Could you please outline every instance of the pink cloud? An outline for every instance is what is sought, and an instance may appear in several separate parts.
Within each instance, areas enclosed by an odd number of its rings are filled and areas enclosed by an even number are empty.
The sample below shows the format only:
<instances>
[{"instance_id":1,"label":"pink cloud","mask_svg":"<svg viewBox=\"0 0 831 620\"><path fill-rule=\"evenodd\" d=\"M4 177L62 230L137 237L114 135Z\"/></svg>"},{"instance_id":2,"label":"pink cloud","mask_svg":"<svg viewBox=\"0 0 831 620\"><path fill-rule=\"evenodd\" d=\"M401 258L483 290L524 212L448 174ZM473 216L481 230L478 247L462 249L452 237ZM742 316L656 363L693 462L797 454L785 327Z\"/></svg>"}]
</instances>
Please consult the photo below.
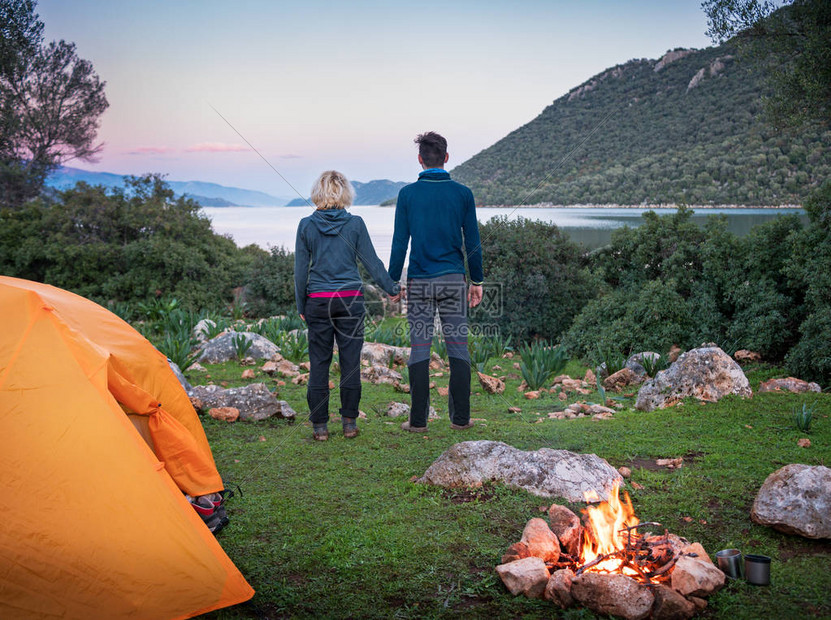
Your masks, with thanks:
<instances>
[{"instance_id":1,"label":"pink cloud","mask_svg":"<svg viewBox=\"0 0 831 620\"><path fill-rule=\"evenodd\" d=\"M175 149L165 146L142 146L126 152L127 154L132 155L159 154L164 154L173 152Z\"/></svg>"},{"instance_id":2,"label":"pink cloud","mask_svg":"<svg viewBox=\"0 0 831 620\"><path fill-rule=\"evenodd\" d=\"M217 142L208 142L204 143L196 144L186 148L184 152L238 152L250 150L249 147L239 144L229 144Z\"/></svg>"}]
</instances>

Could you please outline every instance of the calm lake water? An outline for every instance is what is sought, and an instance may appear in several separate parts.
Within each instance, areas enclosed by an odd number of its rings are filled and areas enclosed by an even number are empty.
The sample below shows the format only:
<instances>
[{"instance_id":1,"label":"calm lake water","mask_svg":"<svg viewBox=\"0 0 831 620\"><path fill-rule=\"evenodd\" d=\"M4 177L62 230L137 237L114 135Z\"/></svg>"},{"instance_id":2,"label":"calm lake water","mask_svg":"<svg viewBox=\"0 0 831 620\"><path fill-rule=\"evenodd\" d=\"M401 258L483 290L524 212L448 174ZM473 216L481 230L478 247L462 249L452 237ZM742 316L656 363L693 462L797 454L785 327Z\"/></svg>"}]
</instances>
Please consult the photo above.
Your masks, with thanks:
<instances>
[{"instance_id":1,"label":"calm lake water","mask_svg":"<svg viewBox=\"0 0 831 620\"><path fill-rule=\"evenodd\" d=\"M477 208L479 222L485 222L496 216L506 216L512 219L520 217L554 223L575 240L593 249L609 243L613 229L627 225L635 228L642 222L641 213L650 209L640 208L501 208ZM282 246L293 252L297 226L301 218L310 214L313 209L306 207L211 207L201 209L210 218L217 233L230 235L238 246L256 244L266 249L272 246ZM692 219L702 225L708 215L723 214L727 216L729 229L737 235L747 234L752 227L784 214L797 213L807 220L803 210L794 208L764 209L717 208L696 210ZM349 211L364 219L379 257L386 263L389 258L394 222L394 207L364 206L352 206ZM675 208L661 209L652 209L661 215L675 213Z\"/></svg>"}]
</instances>

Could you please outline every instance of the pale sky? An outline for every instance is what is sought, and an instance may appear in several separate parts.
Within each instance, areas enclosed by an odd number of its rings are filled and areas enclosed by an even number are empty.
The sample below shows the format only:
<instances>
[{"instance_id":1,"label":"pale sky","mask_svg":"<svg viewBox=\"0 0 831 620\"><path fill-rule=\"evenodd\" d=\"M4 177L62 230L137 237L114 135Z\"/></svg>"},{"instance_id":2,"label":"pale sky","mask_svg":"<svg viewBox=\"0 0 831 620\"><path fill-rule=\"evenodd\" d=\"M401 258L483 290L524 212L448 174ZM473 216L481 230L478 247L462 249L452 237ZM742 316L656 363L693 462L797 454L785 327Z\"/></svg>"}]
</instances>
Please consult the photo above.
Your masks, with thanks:
<instances>
[{"instance_id":1,"label":"pale sky","mask_svg":"<svg viewBox=\"0 0 831 620\"><path fill-rule=\"evenodd\" d=\"M673 47L707 47L706 20L698 0L569 1L549 0L410 2L355 1L351 2L229 0L40 0L37 10L45 24L45 38L75 41L80 56L91 61L106 87L110 107L103 116L99 138L106 145L97 163L67 162L69 166L121 174L164 173L172 180L199 180L264 191L277 196L295 197L294 191L215 113L213 106L305 196L319 172L335 168L357 182L375 179L414 180L419 170L413 138L422 131L436 130L449 140L449 170L537 116L551 102L605 69L634 58L658 58Z\"/></svg>"}]
</instances>

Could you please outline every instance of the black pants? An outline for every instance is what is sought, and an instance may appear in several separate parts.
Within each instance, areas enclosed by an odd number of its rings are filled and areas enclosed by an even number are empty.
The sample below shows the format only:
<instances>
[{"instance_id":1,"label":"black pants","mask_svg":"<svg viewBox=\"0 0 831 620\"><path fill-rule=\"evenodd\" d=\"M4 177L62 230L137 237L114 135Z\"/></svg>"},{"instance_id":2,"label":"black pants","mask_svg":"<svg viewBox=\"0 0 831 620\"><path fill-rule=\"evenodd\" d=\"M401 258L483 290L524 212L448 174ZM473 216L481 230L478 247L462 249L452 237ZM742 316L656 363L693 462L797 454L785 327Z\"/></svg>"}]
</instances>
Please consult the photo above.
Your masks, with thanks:
<instances>
[{"instance_id":1,"label":"black pants","mask_svg":"<svg viewBox=\"0 0 831 620\"><path fill-rule=\"evenodd\" d=\"M365 311L362 296L338 298L308 298L305 307L305 317L308 327L310 374L307 389L307 401L310 412L310 421L314 424L323 424L329 421L329 370L333 355L333 345L336 340L339 352L341 417L358 418L361 393L360 358L363 344Z\"/></svg>"}]
</instances>

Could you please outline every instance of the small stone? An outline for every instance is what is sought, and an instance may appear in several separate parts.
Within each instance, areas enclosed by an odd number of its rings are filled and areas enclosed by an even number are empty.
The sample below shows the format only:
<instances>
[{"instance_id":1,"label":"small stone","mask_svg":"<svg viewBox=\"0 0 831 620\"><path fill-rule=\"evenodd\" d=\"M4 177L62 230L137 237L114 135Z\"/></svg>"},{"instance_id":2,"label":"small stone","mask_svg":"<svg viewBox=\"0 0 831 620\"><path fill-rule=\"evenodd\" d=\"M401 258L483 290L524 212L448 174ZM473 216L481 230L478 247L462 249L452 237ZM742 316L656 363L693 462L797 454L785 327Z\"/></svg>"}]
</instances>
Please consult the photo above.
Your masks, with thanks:
<instances>
[{"instance_id":1,"label":"small stone","mask_svg":"<svg viewBox=\"0 0 831 620\"><path fill-rule=\"evenodd\" d=\"M513 595L524 594L530 598L542 598L547 584L550 578L550 574L543 560L537 557L529 557L495 567L496 571L507 588Z\"/></svg>"},{"instance_id":2,"label":"small stone","mask_svg":"<svg viewBox=\"0 0 831 620\"><path fill-rule=\"evenodd\" d=\"M631 469L627 467L623 466L619 468L618 469L619 474L620 473L622 477L626 478L630 478L631 476Z\"/></svg>"},{"instance_id":3,"label":"small stone","mask_svg":"<svg viewBox=\"0 0 831 620\"><path fill-rule=\"evenodd\" d=\"M299 368L308 372L310 371L310 362L306 361L308 362L303 362L298 365Z\"/></svg>"},{"instance_id":4,"label":"small stone","mask_svg":"<svg viewBox=\"0 0 831 620\"><path fill-rule=\"evenodd\" d=\"M807 448L811 446L811 442L809 438L800 438L797 443L798 447L805 448Z\"/></svg>"},{"instance_id":5,"label":"small stone","mask_svg":"<svg viewBox=\"0 0 831 620\"><path fill-rule=\"evenodd\" d=\"M307 384L309 377L309 373L303 373L305 374L300 374L292 378L292 383L296 385L303 385Z\"/></svg>"},{"instance_id":6,"label":"small stone","mask_svg":"<svg viewBox=\"0 0 831 620\"><path fill-rule=\"evenodd\" d=\"M513 406L508 408L508 412L511 413L521 413L522 409L519 407Z\"/></svg>"},{"instance_id":7,"label":"small stone","mask_svg":"<svg viewBox=\"0 0 831 620\"><path fill-rule=\"evenodd\" d=\"M239 417L240 413L238 409L233 407L218 407L216 408L212 408L208 410L208 414L211 418L228 422L235 422Z\"/></svg>"},{"instance_id":8,"label":"small stone","mask_svg":"<svg viewBox=\"0 0 831 620\"><path fill-rule=\"evenodd\" d=\"M524 542L527 546L530 555L538 557L547 562L557 562L560 554L560 546L557 537L551 530L545 520L538 518L531 518L524 528L520 542Z\"/></svg>"},{"instance_id":9,"label":"small stone","mask_svg":"<svg viewBox=\"0 0 831 620\"><path fill-rule=\"evenodd\" d=\"M477 373L478 379L484 391L490 394L502 394L505 390L505 383L501 380L495 377L483 374L482 372Z\"/></svg>"},{"instance_id":10,"label":"small stone","mask_svg":"<svg viewBox=\"0 0 831 620\"><path fill-rule=\"evenodd\" d=\"M503 565L523 558L531 557L531 554L527 544L521 541L511 545L502 557L501 562Z\"/></svg>"},{"instance_id":11,"label":"small stone","mask_svg":"<svg viewBox=\"0 0 831 620\"><path fill-rule=\"evenodd\" d=\"M682 352L682 350L677 345L673 345L670 349L667 356L668 362L671 364L677 361Z\"/></svg>"},{"instance_id":12,"label":"small stone","mask_svg":"<svg viewBox=\"0 0 831 620\"><path fill-rule=\"evenodd\" d=\"M440 386L436 388L438 395L443 397L447 397L449 393L449 388Z\"/></svg>"},{"instance_id":13,"label":"small stone","mask_svg":"<svg viewBox=\"0 0 831 620\"><path fill-rule=\"evenodd\" d=\"M555 503L550 506L548 510L549 521L551 530L559 541L561 548L568 554L574 557L579 556L582 534L582 526L579 517L572 511L566 507Z\"/></svg>"},{"instance_id":14,"label":"small stone","mask_svg":"<svg viewBox=\"0 0 831 620\"><path fill-rule=\"evenodd\" d=\"M651 589L655 599L652 609L652 620L686 620L692 617L697 611L696 605L674 590L662 584L658 584Z\"/></svg>"},{"instance_id":15,"label":"small stone","mask_svg":"<svg viewBox=\"0 0 831 620\"><path fill-rule=\"evenodd\" d=\"M249 368L249 369L244 370L241 376L241 379L253 379L255 378L255 374L254 370Z\"/></svg>"},{"instance_id":16,"label":"small stone","mask_svg":"<svg viewBox=\"0 0 831 620\"><path fill-rule=\"evenodd\" d=\"M642 620L648 616L654 601L654 597L649 587L627 576L620 574L604 574L588 572L575 577L572 581L571 595L576 600L598 614L616 616L630 620Z\"/></svg>"},{"instance_id":17,"label":"small stone","mask_svg":"<svg viewBox=\"0 0 831 620\"><path fill-rule=\"evenodd\" d=\"M590 385L596 385L597 379L594 373L591 369L587 369L583 381Z\"/></svg>"},{"instance_id":18,"label":"small stone","mask_svg":"<svg viewBox=\"0 0 831 620\"><path fill-rule=\"evenodd\" d=\"M521 370L521 366L519 363L515 362L513 364L513 368L516 370Z\"/></svg>"},{"instance_id":19,"label":"small stone","mask_svg":"<svg viewBox=\"0 0 831 620\"><path fill-rule=\"evenodd\" d=\"M537 391L530 391L525 393L524 396L527 399L532 400L539 399L540 397L540 391L536 390Z\"/></svg>"},{"instance_id":20,"label":"small stone","mask_svg":"<svg viewBox=\"0 0 831 620\"><path fill-rule=\"evenodd\" d=\"M203 366L197 362L197 363L192 364L187 370L189 372L207 372L207 369Z\"/></svg>"},{"instance_id":21,"label":"small stone","mask_svg":"<svg viewBox=\"0 0 831 620\"><path fill-rule=\"evenodd\" d=\"M571 594L572 581L575 576L574 572L569 569L562 569L554 572L549 579L544 590L544 598L553 602L562 609L566 609L574 604L574 600Z\"/></svg>"},{"instance_id":22,"label":"small stone","mask_svg":"<svg viewBox=\"0 0 831 620\"><path fill-rule=\"evenodd\" d=\"M672 588L684 596L707 596L719 590L725 584L725 574L719 569L713 565L712 561L698 557L692 557L684 555L677 560L672 572L671 581Z\"/></svg>"},{"instance_id":23,"label":"small stone","mask_svg":"<svg viewBox=\"0 0 831 620\"><path fill-rule=\"evenodd\" d=\"M761 357L760 353L743 349L734 352L733 358L739 363L744 362L757 362L761 361Z\"/></svg>"},{"instance_id":24,"label":"small stone","mask_svg":"<svg viewBox=\"0 0 831 620\"><path fill-rule=\"evenodd\" d=\"M266 361L261 368L262 372L270 376L276 373L278 369L277 363L274 361Z\"/></svg>"},{"instance_id":25,"label":"small stone","mask_svg":"<svg viewBox=\"0 0 831 620\"><path fill-rule=\"evenodd\" d=\"M328 386L330 390L334 389L335 387L335 386L334 382L330 380L328 383Z\"/></svg>"},{"instance_id":26,"label":"small stone","mask_svg":"<svg viewBox=\"0 0 831 620\"><path fill-rule=\"evenodd\" d=\"M568 398L567 394L564 392L559 392L558 397L558 399L562 401L566 401Z\"/></svg>"}]
</instances>

